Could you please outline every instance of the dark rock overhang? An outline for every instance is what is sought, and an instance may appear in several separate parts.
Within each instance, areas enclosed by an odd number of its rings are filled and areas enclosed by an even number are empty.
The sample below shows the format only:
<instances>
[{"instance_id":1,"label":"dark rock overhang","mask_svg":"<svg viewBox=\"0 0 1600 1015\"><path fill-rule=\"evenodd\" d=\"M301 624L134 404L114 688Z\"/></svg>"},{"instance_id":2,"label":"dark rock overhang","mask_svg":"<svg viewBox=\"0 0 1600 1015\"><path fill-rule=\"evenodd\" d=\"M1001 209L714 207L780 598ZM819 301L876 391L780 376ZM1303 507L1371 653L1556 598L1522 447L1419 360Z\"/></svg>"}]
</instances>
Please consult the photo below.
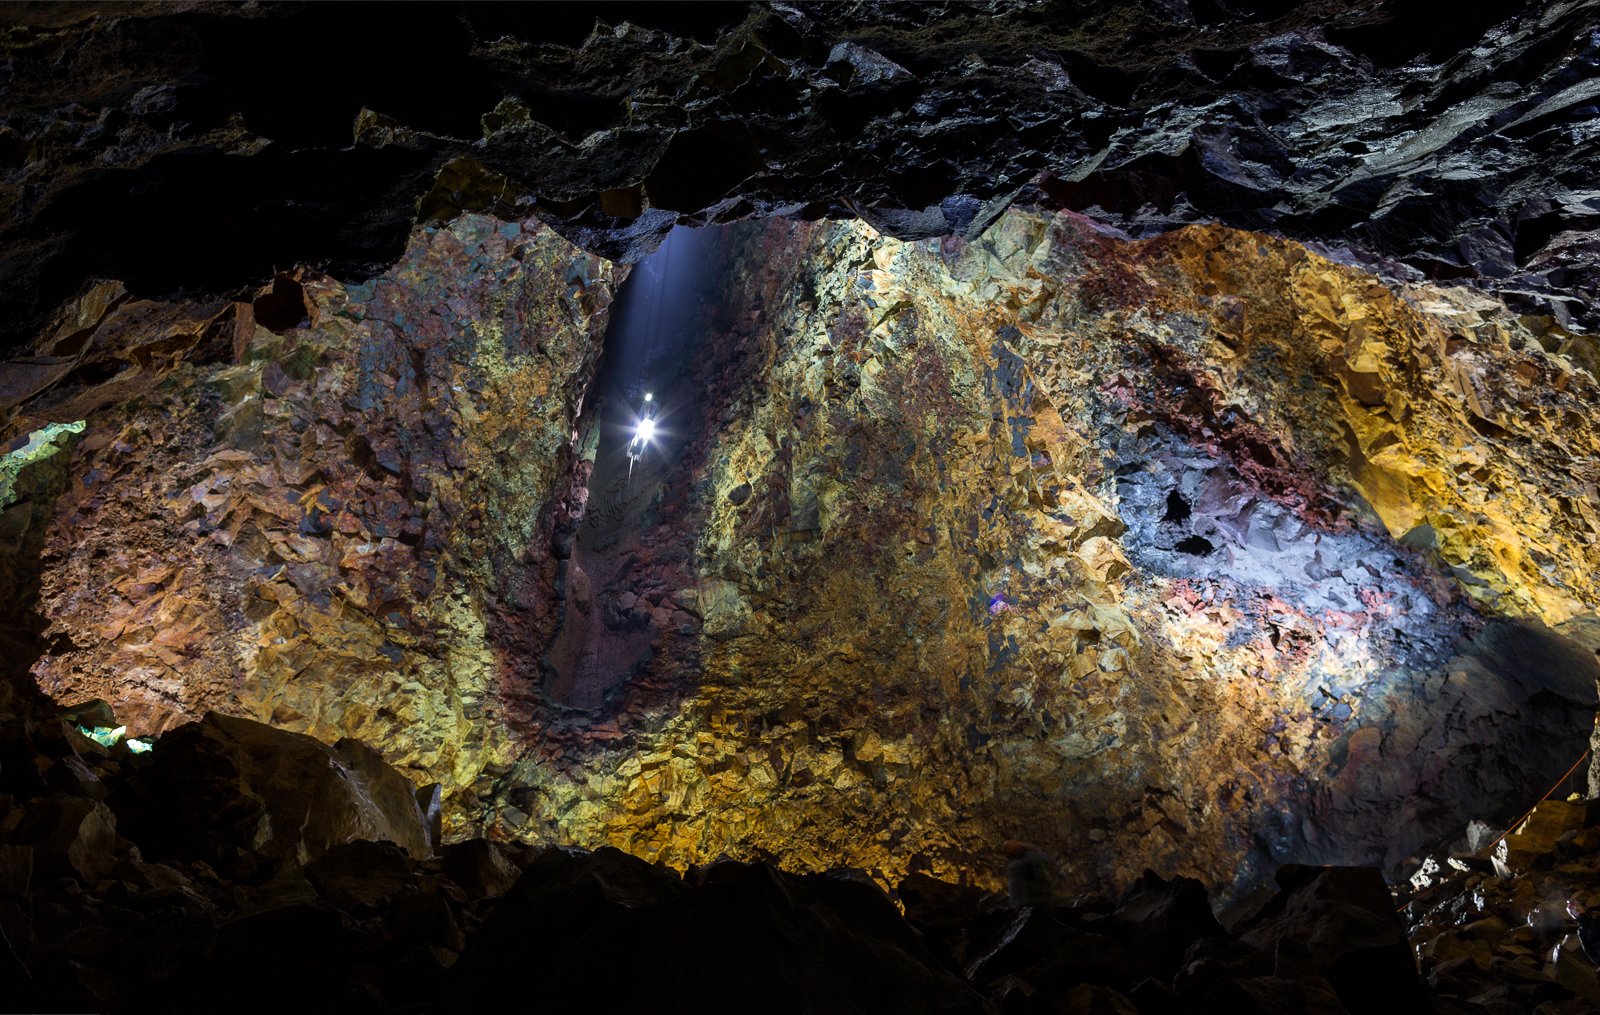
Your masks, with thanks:
<instances>
[{"instance_id":1,"label":"dark rock overhang","mask_svg":"<svg viewBox=\"0 0 1600 1015\"><path fill-rule=\"evenodd\" d=\"M123 279L137 296L237 293L299 263L358 278L394 261L412 224L478 208L510 218L537 215L589 250L625 261L643 256L674 222L721 222L760 215L857 216L900 238L977 233L1014 199L1076 209L1140 235L1206 218L1315 242L1393 275L1475 282L1577 330L1600 324L1589 294L1600 290L1600 1L1478 4L1143 0L1120 2L477 5L181 4L16 5L6 8L0 68L0 328L11 346L32 337L52 310L91 277Z\"/></svg>"}]
</instances>

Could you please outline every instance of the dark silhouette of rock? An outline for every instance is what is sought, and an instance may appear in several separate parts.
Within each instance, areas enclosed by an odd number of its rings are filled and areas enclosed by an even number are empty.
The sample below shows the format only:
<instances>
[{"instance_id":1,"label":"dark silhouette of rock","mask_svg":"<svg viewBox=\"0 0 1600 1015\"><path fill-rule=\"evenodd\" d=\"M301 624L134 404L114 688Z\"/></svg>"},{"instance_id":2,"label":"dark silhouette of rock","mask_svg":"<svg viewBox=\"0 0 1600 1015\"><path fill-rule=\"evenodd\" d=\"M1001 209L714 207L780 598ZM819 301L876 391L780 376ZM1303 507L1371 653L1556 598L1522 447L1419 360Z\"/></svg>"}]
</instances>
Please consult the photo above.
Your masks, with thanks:
<instances>
[{"instance_id":1,"label":"dark silhouette of rock","mask_svg":"<svg viewBox=\"0 0 1600 1015\"><path fill-rule=\"evenodd\" d=\"M327 1010L373 1010L370 998L364 1005L350 985L349 967L362 956L356 948L359 938L336 909L323 903L303 902L259 910L228 921L217 929L208 985L214 998L227 997L232 1005L251 1012L281 1011L305 1004L308 998Z\"/></svg>"},{"instance_id":2,"label":"dark silhouette of rock","mask_svg":"<svg viewBox=\"0 0 1600 1015\"><path fill-rule=\"evenodd\" d=\"M337 845L359 839L388 840L418 857L430 855L428 834L410 783L366 746L346 739L330 747L312 738L246 720L213 713L164 735L136 789L146 803L135 838L153 855L201 859L244 873L247 869L269 874L271 863L305 864Z\"/></svg>"},{"instance_id":3,"label":"dark silhouette of rock","mask_svg":"<svg viewBox=\"0 0 1600 1015\"><path fill-rule=\"evenodd\" d=\"M1324 978L1349 1011L1423 1012L1430 1008L1403 925L1395 911L1393 897L1377 871L1372 869L1286 865L1275 875L1280 888L1278 896L1241 929L1240 940L1265 955L1273 956L1277 976L1315 985L1316 977Z\"/></svg>"},{"instance_id":4,"label":"dark silhouette of rock","mask_svg":"<svg viewBox=\"0 0 1600 1015\"><path fill-rule=\"evenodd\" d=\"M504 894L516 881L521 873L509 849L503 844L483 839L473 839L445 846L440 855L444 872L457 884L475 898L494 898Z\"/></svg>"},{"instance_id":5,"label":"dark silhouette of rock","mask_svg":"<svg viewBox=\"0 0 1600 1015\"><path fill-rule=\"evenodd\" d=\"M1055 1010L1065 1015L1139 1015L1139 1010L1131 998L1101 985L1084 983L1071 988L1060 1000Z\"/></svg>"},{"instance_id":6,"label":"dark silhouette of rock","mask_svg":"<svg viewBox=\"0 0 1600 1015\"><path fill-rule=\"evenodd\" d=\"M1109 922L1111 932L1130 953L1144 956L1161 979L1169 981L1179 967L1184 955L1195 941L1207 938L1223 938L1225 932L1212 913L1211 904L1204 886L1192 878L1164 879L1149 870L1122 895L1116 912Z\"/></svg>"},{"instance_id":7,"label":"dark silhouette of rock","mask_svg":"<svg viewBox=\"0 0 1600 1015\"><path fill-rule=\"evenodd\" d=\"M1011 914L1004 906L1004 899L974 887L951 884L918 872L903 880L896 890L908 923L917 930L951 968L959 970L974 958L972 949L996 938L1010 921Z\"/></svg>"},{"instance_id":8,"label":"dark silhouette of rock","mask_svg":"<svg viewBox=\"0 0 1600 1015\"><path fill-rule=\"evenodd\" d=\"M116 817L102 802L57 793L30 803L15 834L18 839L32 846L34 865L39 875L75 877L86 882L93 882L108 876L116 865L117 830Z\"/></svg>"},{"instance_id":9,"label":"dark silhouette of rock","mask_svg":"<svg viewBox=\"0 0 1600 1015\"><path fill-rule=\"evenodd\" d=\"M966 967L965 974L976 985L990 989L1007 980L1024 982L1031 991L1051 996L1079 982L1092 982L1115 987L1130 987L1143 978L1140 958L1128 955L1117 941L1105 934L1090 933L1067 925L1047 909L1028 908L1015 911L1010 923L993 944Z\"/></svg>"},{"instance_id":10,"label":"dark silhouette of rock","mask_svg":"<svg viewBox=\"0 0 1600 1015\"><path fill-rule=\"evenodd\" d=\"M535 861L493 911L454 969L452 1004L457 1011L487 1010L524 1003L527 981L551 985L556 997L579 999L596 1010L834 1012L929 1012L982 1011L982 998L952 975L945 973L879 890L828 875L792 876L764 864L719 865L715 879L695 889L671 873L609 848L588 854L553 849ZM495 973L511 967L522 971L514 982Z\"/></svg>"},{"instance_id":11,"label":"dark silhouette of rock","mask_svg":"<svg viewBox=\"0 0 1600 1015\"><path fill-rule=\"evenodd\" d=\"M447 900L439 895L413 890L403 890L392 899L384 914L384 925L395 938L403 943L439 947L451 952L459 952L464 946L465 938Z\"/></svg>"},{"instance_id":12,"label":"dark silhouette of rock","mask_svg":"<svg viewBox=\"0 0 1600 1015\"><path fill-rule=\"evenodd\" d=\"M416 879L405 851L393 843L356 840L334 845L305 867L305 876L316 889L319 896L342 911L355 912L374 910L389 897L415 885Z\"/></svg>"},{"instance_id":13,"label":"dark silhouette of rock","mask_svg":"<svg viewBox=\"0 0 1600 1015\"><path fill-rule=\"evenodd\" d=\"M32 880L34 864L33 849L32 845L10 844L0 844L0 896L23 897L28 894Z\"/></svg>"}]
</instances>

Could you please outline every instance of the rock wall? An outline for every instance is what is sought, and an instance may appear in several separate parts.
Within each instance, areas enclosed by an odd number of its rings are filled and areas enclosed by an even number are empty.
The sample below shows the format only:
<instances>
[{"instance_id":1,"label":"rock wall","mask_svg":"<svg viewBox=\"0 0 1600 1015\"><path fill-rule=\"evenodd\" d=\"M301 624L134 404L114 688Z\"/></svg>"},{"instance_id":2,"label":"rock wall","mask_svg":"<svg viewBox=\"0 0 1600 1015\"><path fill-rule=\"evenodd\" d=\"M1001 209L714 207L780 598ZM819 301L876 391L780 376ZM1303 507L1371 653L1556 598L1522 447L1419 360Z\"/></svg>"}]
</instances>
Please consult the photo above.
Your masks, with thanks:
<instances>
[{"instance_id":1,"label":"rock wall","mask_svg":"<svg viewBox=\"0 0 1600 1015\"><path fill-rule=\"evenodd\" d=\"M41 606L49 649L33 668L40 687L60 698L106 697L133 734L155 732L211 709L254 718L330 740L349 735L376 744L418 782L440 781L451 788L453 814L470 813L471 785L484 764L511 749L494 714L499 663L485 628L508 613L519 630L547 625L556 563L544 533L569 492L571 435L601 341L616 276L612 265L578 251L535 222L522 227L468 215L445 229L420 229L394 270L360 286L307 282L301 326L254 332L238 363L180 364L134 400L92 413L47 537ZM123 336L101 343L140 348Z\"/></svg>"},{"instance_id":2,"label":"rock wall","mask_svg":"<svg viewBox=\"0 0 1600 1015\"><path fill-rule=\"evenodd\" d=\"M1011 211L977 240L895 241L858 222L745 224L723 231L700 322L704 343L683 365L682 453L640 491L598 587L571 580L570 536L596 499L575 448L617 270L538 227L471 216L418 232L397 268L362 286L286 276L251 309L279 329L234 339L243 356L193 357L162 367L134 399L92 409L46 539L40 610L49 623L35 676L57 698L108 697L135 734L214 708L325 737L360 736L418 781L445 784L447 829L625 850L676 865L773 853L795 868L859 865L894 880L915 870L992 885L1000 840L1026 837L1063 856L1076 885L1126 884L1147 867L1237 891L1283 861L1396 864L1420 845L1543 791L1585 746L1595 710L1596 659L1555 631L1600 606L1593 342L1464 290L1391 286L1283 240L1205 225L1134 243L1074 215ZM543 695L545 653L574 612L648 643L635 672L594 708L560 707ZM152 348L94 332L90 347Z\"/></svg>"},{"instance_id":3,"label":"rock wall","mask_svg":"<svg viewBox=\"0 0 1600 1015\"><path fill-rule=\"evenodd\" d=\"M894 876L919 867L984 880L1002 838L1034 838L1068 857L1080 884L1129 881L1147 866L1241 887L1280 861L1396 863L1431 837L1455 833L1470 816L1541 791L1581 752L1594 713L1595 659L1549 629L1597 603L1595 523L1596 433L1582 413L1597 393L1584 340L1454 290L1394 290L1289 243L1210 226L1139 244L1113 239L1078 217L1011 213L978 242L888 240L863 225L770 225L737 233L724 305L744 307L708 345L740 366L707 372L708 405L697 460L676 481L694 509L640 539L655 548L696 537L697 585L660 594L700 617L699 677L670 707L623 709L616 736L527 757L504 783L523 836L617 846L677 864L755 852L822 867L842 860Z\"/></svg>"}]
</instances>

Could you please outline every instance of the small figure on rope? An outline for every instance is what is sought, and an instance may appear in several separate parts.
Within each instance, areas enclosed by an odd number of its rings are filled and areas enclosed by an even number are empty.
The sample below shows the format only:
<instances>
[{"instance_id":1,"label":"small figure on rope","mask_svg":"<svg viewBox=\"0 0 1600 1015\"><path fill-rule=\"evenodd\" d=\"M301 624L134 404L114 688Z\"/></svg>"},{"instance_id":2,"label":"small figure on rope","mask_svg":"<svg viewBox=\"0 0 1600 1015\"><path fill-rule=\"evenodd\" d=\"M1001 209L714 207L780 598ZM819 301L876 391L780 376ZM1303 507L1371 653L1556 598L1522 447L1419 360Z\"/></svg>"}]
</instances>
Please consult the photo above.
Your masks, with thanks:
<instances>
[{"instance_id":1,"label":"small figure on rope","mask_svg":"<svg viewBox=\"0 0 1600 1015\"><path fill-rule=\"evenodd\" d=\"M634 465L642 458L645 451L654 436L656 427L656 417L659 406L655 401L651 392L646 392L643 397L643 405L636 423L634 434L627 447L629 462L628 481L630 482Z\"/></svg>"}]
</instances>

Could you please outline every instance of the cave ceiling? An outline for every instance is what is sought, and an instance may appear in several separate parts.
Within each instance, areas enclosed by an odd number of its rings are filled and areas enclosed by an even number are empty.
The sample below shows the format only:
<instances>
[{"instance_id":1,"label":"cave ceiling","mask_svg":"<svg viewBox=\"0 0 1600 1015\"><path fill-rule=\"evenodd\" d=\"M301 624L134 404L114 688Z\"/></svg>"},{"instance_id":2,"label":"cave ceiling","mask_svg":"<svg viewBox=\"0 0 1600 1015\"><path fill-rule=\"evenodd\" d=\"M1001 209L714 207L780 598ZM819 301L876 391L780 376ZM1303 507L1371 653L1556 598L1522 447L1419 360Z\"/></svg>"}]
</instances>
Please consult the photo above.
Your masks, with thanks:
<instances>
[{"instance_id":1,"label":"cave ceiling","mask_svg":"<svg viewBox=\"0 0 1600 1015\"><path fill-rule=\"evenodd\" d=\"M468 209L518 221L535 215L588 252L629 263L649 252L674 223L727 222L749 217L860 218L897 239L978 233L1013 201L1084 211L1139 236L1206 220L1313 242L1392 278L1470 281L1571 328L1591 329L1598 270L1600 5L1592 2L1441 4L1149 0L1111 3L413 5L391 18L355 4L196 4L8 5L0 70L0 297L6 341L23 343L89 278L120 279L138 297L221 296L262 284L276 270L302 263L355 279L394 264L415 221L443 222Z\"/></svg>"}]
</instances>

